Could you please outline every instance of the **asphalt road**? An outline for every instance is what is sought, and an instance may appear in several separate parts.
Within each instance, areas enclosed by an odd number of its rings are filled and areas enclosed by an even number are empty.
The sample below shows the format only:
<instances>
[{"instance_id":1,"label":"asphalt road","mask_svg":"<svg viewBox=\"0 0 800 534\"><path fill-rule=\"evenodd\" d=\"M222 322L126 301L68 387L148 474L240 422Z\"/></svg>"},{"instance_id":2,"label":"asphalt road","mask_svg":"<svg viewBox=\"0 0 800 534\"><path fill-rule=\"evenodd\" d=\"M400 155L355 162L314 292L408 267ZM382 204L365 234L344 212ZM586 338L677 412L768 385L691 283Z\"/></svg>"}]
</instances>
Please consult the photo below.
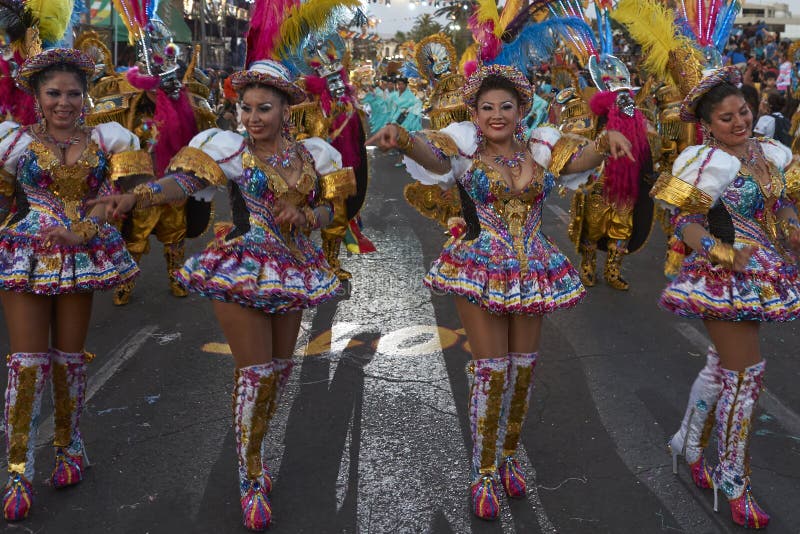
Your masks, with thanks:
<instances>
[{"instance_id":1,"label":"asphalt road","mask_svg":"<svg viewBox=\"0 0 800 534\"><path fill-rule=\"evenodd\" d=\"M712 493L694 488L685 465L673 476L665 444L682 415L691 382L703 363L707 340L699 322L684 321L658 309L664 239L657 228L644 250L627 259L623 270L632 290L619 293L600 283L576 309L546 316L533 402L521 438L521 456L528 474L529 494L526 500L503 504L501 521L487 523L471 518L467 491L469 443L464 366L469 357L451 299L429 293L420 282L444 240L441 229L412 210L401 196L408 175L394 166L397 156L375 156L371 188L363 216L366 234L376 243L378 253L342 260L355 277L348 297L306 313L291 382L269 433L275 533L577 533L736 532L724 503L719 514L712 513ZM6 531L40 533L242 533L230 409L233 363L207 301L194 296L179 300L169 296L159 244L154 243L130 305L113 308L110 294L97 294L87 349L99 355L90 368L89 398L82 429L93 466L80 486L58 492L45 485L52 463L52 408L46 402L37 455L36 504L29 521L5 526ZM772 515L771 533L800 533L800 400L797 325L765 326L762 349L770 363L751 447L754 489L759 501ZM544 212L544 229L573 260L578 260L566 237L566 199L553 196ZM194 252L203 246L206 236L190 244ZM2 330L0 347L7 348L7 334Z\"/></svg>"}]
</instances>

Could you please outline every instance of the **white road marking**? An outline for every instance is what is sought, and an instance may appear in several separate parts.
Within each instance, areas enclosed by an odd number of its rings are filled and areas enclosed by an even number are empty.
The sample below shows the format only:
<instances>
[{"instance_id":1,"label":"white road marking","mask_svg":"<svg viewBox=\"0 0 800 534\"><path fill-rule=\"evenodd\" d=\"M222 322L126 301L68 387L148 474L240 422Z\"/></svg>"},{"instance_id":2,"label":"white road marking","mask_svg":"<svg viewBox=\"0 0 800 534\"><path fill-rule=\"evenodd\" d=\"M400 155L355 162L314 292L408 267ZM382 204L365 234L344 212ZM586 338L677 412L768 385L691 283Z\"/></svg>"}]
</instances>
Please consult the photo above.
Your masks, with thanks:
<instances>
[{"instance_id":1,"label":"white road marking","mask_svg":"<svg viewBox=\"0 0 800 534\"><path fill-rule=\"evenodd\" d=\"M763 409L773 415L779 424L790 434L794 436L800 435L800 416L788 407L777 397L765 388L762 392L760 398L760 404ZM676 330L689 341L704 352L711 343L709 338L689 323L681 322L675 326Z\"/></svg>"}]
</instances>

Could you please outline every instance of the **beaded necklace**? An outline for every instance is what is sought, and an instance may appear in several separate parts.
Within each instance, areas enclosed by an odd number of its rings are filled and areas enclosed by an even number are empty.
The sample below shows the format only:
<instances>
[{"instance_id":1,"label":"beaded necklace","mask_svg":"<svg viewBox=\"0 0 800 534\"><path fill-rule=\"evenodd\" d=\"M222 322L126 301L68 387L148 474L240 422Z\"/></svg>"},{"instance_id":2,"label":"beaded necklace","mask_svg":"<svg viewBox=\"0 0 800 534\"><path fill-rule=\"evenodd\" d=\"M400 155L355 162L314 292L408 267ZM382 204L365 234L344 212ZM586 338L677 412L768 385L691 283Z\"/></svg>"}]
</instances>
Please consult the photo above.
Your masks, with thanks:
<instances>
[{"instance_id":1,"label":"beaded necklace","mask_svg":"<svg viewBox=\"0 0 800 534\"><path fill-rule=\"evenodd\" d=\"M285 169L291 167L292 159L296 151L294 143L291 143L278 153L265 156L261 156L266 163L274 168L279 167ZM251 140L250 142L253 153L256 153L255 143Z\"/></svg>"},{"instance_id":2,"label":"beaded necklace","mask_svg":"<svg viewBox=\"0 0 800 534\"><path fill-rule=\"evenodd\" d=\"M518 178L520 176L522 169L522 163L527 160L525 151L516 151L512 157L508 158L502 155L494 155L494 161L496 164L504 166L510 169L510 173L514 178Z\"/></svg>"},{"instance_id":3,"label":"beaded necklace","mask_svg":"<svg viewBox=\"0 0 800 534\"><path fill-rule=\"evenodd\" d=\"M56 139L41 125L37 125L35 134L46 142L56 146L60 153L60 160L62 164L66 164L66 152L70 147L79 143L82 139L85 133L84 129L80 129L77 134L62 141Z\"/></svg>"}]
</instances>

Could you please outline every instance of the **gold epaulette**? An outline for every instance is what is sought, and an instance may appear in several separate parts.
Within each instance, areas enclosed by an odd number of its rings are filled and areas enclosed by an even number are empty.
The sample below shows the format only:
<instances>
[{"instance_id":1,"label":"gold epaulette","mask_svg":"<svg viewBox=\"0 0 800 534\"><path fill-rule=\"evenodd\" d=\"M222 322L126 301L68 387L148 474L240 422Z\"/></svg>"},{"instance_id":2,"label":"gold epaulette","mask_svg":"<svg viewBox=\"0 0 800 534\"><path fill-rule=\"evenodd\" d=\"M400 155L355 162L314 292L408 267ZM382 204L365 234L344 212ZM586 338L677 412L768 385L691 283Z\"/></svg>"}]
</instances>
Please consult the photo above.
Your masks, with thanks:
<instances>
[{"instance_id":1,"label":"gold epaulette","mask_svg":"<svg viewBox=\"0 0 800 534\"><path fill-rule=\"evenodd\" d=\"M320 180L320 186L322 198L327 201L343 200L357 193L355 173L351 166L344 168L322 176Z\"/></svg>"},{"instance_id":2,"label":"gold epaulette","mask_svg":"<svg viewBox=\"0 0 800 534\"><path fill-rule=\"evenodd\" d=\"M0 167L0 195L8 197L14 194L15 188L15 176L4 169Z\"/></svg>"},{"instance_id":3,"label":"gold epaulette","mask_svg":"<svg viewBox=\"0 0 800 534\"><path fill-rule=\"evenodd\" d=\"M589 144L590 141L584 137L571 134L565 134L560 137L551 150L551 160L549 169L557 178L568 164L574 155L583 147Z\"/></svg>"},{"instance_id":4,"label":"gold epaulette","mask_svg":"<svg viewBox=\"0 0 800 534\"><path fill-rule=\"evenodd\" d=\"M422 133L427 140L444 154L448 158L456 156L459 154L459 150L454 140L448 135L438 131L430 130L423 130Z\"/></svg>"},{"instance_id":5,"label":"gold epaulette","mask_svg":"<svg viewBox=\"0 0 800 534\"><path fill-rule=\"evenodd\" d=\"M656 131L652 130L648 130L647 135L649 145L651 153L652 162L655 163L661 158L662 154L662 140L660 134Z\"/></svg>"},{"instance_id":6,"label":"gold epaulette","mask_svg":"<svg viewBox=\"0 0 800 534\"><path fill-rule=\"evenodd\" d=\"M127 124L128 114L132 106L132 100L136 93L128 93L126 94L118 94L106 96L95 101L93 108L86 118L87 125L94 126L110 122L118 122L124 126Z\"/></svg>"},{"instance_id":7,"label":"gold epaulette","mask_svg":"<svg viewBox=\"0 0 800 534\"><path fill-rule=\"evenodd\" d=\"M206 98L199 94L189 93L189 97L194 113L196 124L198 131L203 131L217 126L216 122L217 118Z\"/></svg>"},{"instance_id":8,"label":"gold epaulette","mask_svg":"<svg viewBox=\"0 0 800 534\"><path fill-rule=\"evenodd\" d=\"M227 179L223 171L213 158L201 150L197 148L187 146L181 149L172 159L168 167L167 172L176 172L181 171L190 173L208 182L212 185L218 186L227 184Z\"/></svg>"},{"instance_id":9,"label":"gold epaulette","mask_svg":"<svg viewBox=\"0 0 800 534\"><path fill-rule=\"evenodd\" d=\"M290 114L290 124L296 139L301 140L311 137L319 137L323 139L327 139L330 122L329 119L325 117L318 102L305 102L291 107Z\"/></svg>"},{"instance_id":10,"label":"gold epaulette","mask_svg":"<svg viewBox=\"0 0 800 534\"><path fill-rule=\"evenodd\" d=\"M110 180L113 182L121 178L132 176L154 176L153 163L150 154L144 150L130 150L124 152L113 154L110 158Z\"/></svg>"},{"instance_id":11,"label":"gold epaulette","mask_svg":"<svg viewBox=\"0 0 800 534\"><path fill-rule=\"evenodd\" d=\"M670 173L664 172L659 177L649 193L651 197L676 207L683 211L690 213L695 213L706 214L711 207L713 200L708 194L688 183L676 177Z\"/></svg>"},{"instance_id":12,"label":"gold epaulette","mask_svg":"<svg viewBox=\"0 0 800 534\"><path fill-rule=\"evenodd\" d=\"M425 185L416 181L404 187L404 196L407 202L422 215L437 222L444 228L448 228L447 222L453 217L461 217L461 206L458 188L454 187L445 190L437 185Z\"/></svg>"},{"instance_id":13,"label":"gold epaulette","mask_svg":"<svg viewBox=\"0 0 800 534\"><path fill-rule=\"evenodd\" d=\"M800 163L794 162L789 165L785 172L786 188L786 194L796 201L800 199Z\"/></svg>"}]
</instances>

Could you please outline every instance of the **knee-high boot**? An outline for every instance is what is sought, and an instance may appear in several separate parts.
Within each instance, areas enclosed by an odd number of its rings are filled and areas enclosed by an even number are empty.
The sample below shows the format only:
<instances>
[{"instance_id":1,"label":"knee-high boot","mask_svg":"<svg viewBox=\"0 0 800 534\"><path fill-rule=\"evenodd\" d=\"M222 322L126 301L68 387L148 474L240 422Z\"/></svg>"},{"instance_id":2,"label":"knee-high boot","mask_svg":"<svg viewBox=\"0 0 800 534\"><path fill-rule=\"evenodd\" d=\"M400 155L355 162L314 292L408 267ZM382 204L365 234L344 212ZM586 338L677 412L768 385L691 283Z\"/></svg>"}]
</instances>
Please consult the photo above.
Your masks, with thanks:
<instances>
[{"instance_id":1,"label":"knee-high boot","mask_svg":"<svg viewBox=\"0 0 800 534\"><path fill-rule=\"evenodd\" d=\"M257 531L266 529L271 523L272 512L265 485L261 454L262 445L268 425L268 407L277 389L277 376L272 362L245 367L237 369L234 393L234 432L236 441L240 483L240 495L244 527Z\"/></svg>"},{"instance_id":2,"label":"knee-high boot","mask_svg":"<svg viewBox=\"0 0 800 534\"><path fill-rule=\"evenodd\" d=\"M55 464L51 477L52 487L61 488L77 484L83 479L84 471L89 465L79 426L84 404L87 377L86 372L89 362L95 357L89 352L67 353L51 348L52 366L52 387L54 407L54 432Z\"/></svg>"},{"instance_id":3,"label":"knee-high boot","mask_svg":"<svg viewBox=\"0 0 800 534\"><path fill-rule=\"evenodd\" d=\"M596 251L597 247L596 243L584 240L580 242L579 251L581 256L580 269L579 275L582 283L587 287L593 287L596 283Z\"/></svg>"},{"instance_id":4,"label":"knee-high boot","mask_svg":"<svg viewBox=\"0 0 800 534\"><path fill-rule=\"evenodd\" d=\"M278 408L279 403L290 377L294 364L291 358L273 358L274 371L277 375L277 387L275 391L274 398L270 400L267 410L267 420L269 424ZM262 450L261 450L265 489L268 494L272 491L272 481L267 462L267 450L266 446L267 442L265 438L262 443Z\"/></svg>"},{"instance_id":5,"label":"knee-high boot","mask_svg":"<svg viewBox=\"0 0 800 534\"><path fill-rule=\"evenodd\" d=\"M35 441L38 430L42 396L45 383L50 373L50 353L15 353L8 356L8 383L5 395L4 420L6 439L9 478L3 492L3 506L4 518L8 521L22 520L28 516L32 504L33 494L31 482L34 474L34 457Z\"/></svg>"},{"instance_id":6,"label":"knee-high boot","mask_svg":"<svg viewBox=\"0 0 800 534\"><path fill-rule=\"evenodd\" d=\"M629 284L622 278L621 271L621 265L624 257L627 253L626 245L624 241L608 242L607 249L607 255L604 273L605 280L610 287L619 290L624 291L629 289Z\"/></svg>"},{"instance_id":7,"label":"knee-high boot","mask_svg":"<svg viewBox=\"0 0 800 534\"><path fill-rule=\"evenodd\" d=\"M729 501L733 522L746 527L758 529L766 527L771 518L756 502L751 493L748 448L754 409L761 391L765 365L764 360L739 372L721 369L723 387L717 405L716 415L719 462L712 475L714 487L714 510L718 511L718 490L722 490Z\"/></svg>"},{"instance_id":8,"label":"knee-high boot","mask_svg":"<svg viewBox=\"0 0 800 534\"><path fill-rule=\"evenodd\" d=\"M135 285L135 280L131 280L122 284L121 284L114 289L112 301L115 306L122 306L128 304L131 298ZM138 253L130 252L131 256L136 263L139 264L143 253Z\"/></svg>"},{"instance_id":9,"label":"knee-high boot","mask_svg":"<svg viewBox=\"0 0 800 534\"><path fill-rule=\"evenodd\" d=\"M704 457L704 449L708 444L709 438L714 426L717 400L722 389L722 383L720 363L718 354L713 346L708 347L706 366L701 370L692 385L686 411L679 430L674 434L669 443L669 447L673 461L673 473L677 473L677 457L682 454L690 468L693 481L697 487L705 489L712 487L711 474Z\"/></svg>"},{"instance_id":10,"label":"knee-high boot","mask_svg":"<svg viewBox=\"0 0 800 534\"><path fill-rule=\"evenodd\" d=\"M174 273L182 267L185 259L185 241L182 240L177 243L169 244L164 244L164 258L165 258L170 290L173 296L178 297L186 297L189 293L183 286L179 284Z\"/></svg>"},{"instance_id":11,"label":"knee-high boot","mask_svg":"<svg viewBox=\"0 0 800 534\"><path fill-rule=\"evenodd\" d=\"M522 428L529 406L530 394L533 388L534 371L538 353L508 353L508 371L500 423L499 428L498 451L500 457L498 470L501 482L507 495L513 498L523 498L526 494L526 483L524 475L515 457Z\"/></svg>"},{"instance_id":12,"label":"knee-high boot","mask_svg":"<svg viewBox=\"0 0 800 534\"><path fill-rule=\"evenodd\" d=\"M497 493L497 444L504 389L508 370L508 356L498 358L473 360L469 363L466 370L470 384L469 413L471 432L473 442L472 457L472 475L471 490L473 513L480 518L490 520L496 519L499 513L499 503Z\"/></svg>"}]
</instances>

